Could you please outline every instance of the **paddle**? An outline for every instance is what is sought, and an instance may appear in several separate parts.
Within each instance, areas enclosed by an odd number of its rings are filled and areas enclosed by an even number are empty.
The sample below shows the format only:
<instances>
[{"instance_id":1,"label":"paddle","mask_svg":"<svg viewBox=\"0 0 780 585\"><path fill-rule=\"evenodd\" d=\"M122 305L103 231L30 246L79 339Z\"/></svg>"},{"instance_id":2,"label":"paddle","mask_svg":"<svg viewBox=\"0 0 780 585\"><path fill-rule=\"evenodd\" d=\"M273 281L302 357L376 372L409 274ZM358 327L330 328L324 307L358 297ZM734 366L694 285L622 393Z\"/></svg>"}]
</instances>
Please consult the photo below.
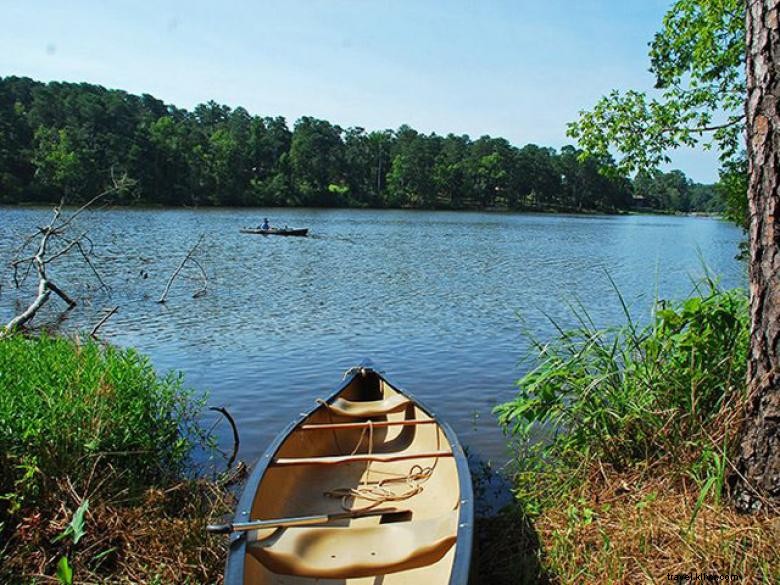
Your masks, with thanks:
<instances>
[{"instance_id":1,"label":"paddle","mask_svg":"<svg viewBox=\"0 0 780 585\"><path fill-rule=\"evenodd\" d=\"M224 534L263 529L324 524L333 521L352 518L373 516L401 512L398 508L377 508L371 510L307 516L282 518L278 519L259 520L247 522L224 524L210 525L206 527L207 532L215 534Z\"/></svg>"}]
</instances>

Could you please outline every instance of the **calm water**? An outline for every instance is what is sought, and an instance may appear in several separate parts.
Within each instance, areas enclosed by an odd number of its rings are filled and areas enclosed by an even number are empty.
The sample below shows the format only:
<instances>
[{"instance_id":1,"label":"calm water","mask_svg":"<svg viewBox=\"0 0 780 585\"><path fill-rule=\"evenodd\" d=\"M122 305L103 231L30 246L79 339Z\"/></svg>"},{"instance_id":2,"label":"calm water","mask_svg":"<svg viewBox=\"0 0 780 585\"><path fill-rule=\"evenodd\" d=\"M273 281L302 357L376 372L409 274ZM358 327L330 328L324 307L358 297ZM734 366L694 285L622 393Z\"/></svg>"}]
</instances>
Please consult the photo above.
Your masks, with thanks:
<instances>
[{"instance_id":1,"label":"calm water","mask_svg":"<svg viewBox=\"0 0 780 585\"><path fill-rule=\"evenodd\" d=\"M104 308L119 305L120 311L102 328L103 337L118 344L135 346L150 355L157 368L183 370L189 385L210 391L212 404L226 406L238 420L242 441L240 457L251 462L289 419L324 396L348 368L367 356L395 379L443 414L474 453L497 462L506 460L506 448L490 409L511 396L528 346L519 320L543 339L554 335L545 315L571 323L567 302L580 300L599 324L619 323L622 310L606 274L613 278L639 318L647 318L654 294L666 299L687 295L706 264L727 287L745 284L744 266L734 258L742 233L727 223L707 218L644 216L618 217L350 210L116 210L91 212L79 222L95 241L96 264L113 290L110 296L94 290L95 279L84 269L63 263L50 271L56 282L79 297L91 298L68 316L68 326L92 326ZM0 318L9 319L18 302L7 264L21 236L49 216L47 210L0 208L0 260L2 264ZM200 286L196 270L186 270L175 284L166 306L155 303L172 271L201 233L206 237L197 257L209 275L208 295L194 300L190 296ZM291 226L310 226L312 238L289 238L240 235L238 227L258 224L264 215ZM221 440L230 445L228 428L220 426ZM58 299L49 308L61 308Z\"/></svg>"}]
</instances>

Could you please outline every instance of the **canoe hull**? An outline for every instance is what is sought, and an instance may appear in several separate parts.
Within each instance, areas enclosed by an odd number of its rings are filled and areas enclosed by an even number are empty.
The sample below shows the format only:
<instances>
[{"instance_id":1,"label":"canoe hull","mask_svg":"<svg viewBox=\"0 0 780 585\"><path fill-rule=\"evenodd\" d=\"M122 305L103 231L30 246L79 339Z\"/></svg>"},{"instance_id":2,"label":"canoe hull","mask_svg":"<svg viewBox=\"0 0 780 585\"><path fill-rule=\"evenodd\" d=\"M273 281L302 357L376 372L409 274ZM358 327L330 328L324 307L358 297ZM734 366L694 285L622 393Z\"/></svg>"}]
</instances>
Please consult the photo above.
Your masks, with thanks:
<instances>
[{"instance_id":1,"label":"canoe hull","mask_svg":"<svg viewBox=\"0 0 780 585\"><path fill-rule=\"evenodd\" d=\"M286 236L295 236L302 237L308 235L308 228L282 229L273 229L265 230L257 228L243 228L238 231L244 234L249 234L269 236L269 235Z\"/></svg>"},{"instance_id":2,"label":"canoe hull","mask_svg":"<svg viewBox=\"0 0 780 585\"><path fill-rule=\"evenodd\" d=\"M428 585L464 585L468 583L473 535L473 493L466 456L452 429L409 393L390 382L375 370L365 367L352 373L324 402L334 406L324 419L321 403L291 422L274 440L258 462L247 483L237 508L234 522L311 513L307 506L339 505L338 498L327 505L321 497L324 488L333 487L343 480L360 476L366 467L366 458L373 458L372 473L382 473L383 466L397 466L430 465L421 459L391 463L393 453L357 453L355 462L329 461L322 465L310 465L319 454L290 451L303 428L331 436L336 432L347 445L340 448L350 454L361 423L342 423L345 419L336 415L338 431L313 429L332 420L344 392L350 393L359 376L374 376L409 402L408 411L431 425L397 421L402 412L370 417L383 419L370 431L376 435L380 451L406 448L419 457L420 447L436 433L436 444L449 455L435 460L434 471L442 485L424 486L417 498L417 512L413 500L383 503L381 507L392 506L415 519L415 523L391 519L392 514L375 522L362 518L330 528L304 530L301 537L307 543L305 547L296 549L294 529L277 537L278 543L269 549L259 548L248 534L234 534L231 539L225 578L225 585L278 583L287 584L308 583L310 578L335 579L342 585L374 583L374 576L383 575L383 582ZM295 550L314 550L320 540L324 557L336 558L352 540L365 555L375 555L372 546L388 561L382 570L372 570L372 556L345 566L328 565L329 559L310 559ZM421 542L407 550L402 547L381 545L383 534L392 532L397 535L389 543L405 542L419 534L431 534L430 542ZM295 492L296 483L305 485L320 499L310 503ZM284 548L285 539L290 541L286 556L274 550ZM280 474L289 468L295 472L288 480ZM417 437L421 445L411 446L408 437ZM283 501L275 501L280 492L286 493ZM435 456L433 449L424 456ZM344 538L331 537L334 532Z\"/></svg>"}]
</instances>

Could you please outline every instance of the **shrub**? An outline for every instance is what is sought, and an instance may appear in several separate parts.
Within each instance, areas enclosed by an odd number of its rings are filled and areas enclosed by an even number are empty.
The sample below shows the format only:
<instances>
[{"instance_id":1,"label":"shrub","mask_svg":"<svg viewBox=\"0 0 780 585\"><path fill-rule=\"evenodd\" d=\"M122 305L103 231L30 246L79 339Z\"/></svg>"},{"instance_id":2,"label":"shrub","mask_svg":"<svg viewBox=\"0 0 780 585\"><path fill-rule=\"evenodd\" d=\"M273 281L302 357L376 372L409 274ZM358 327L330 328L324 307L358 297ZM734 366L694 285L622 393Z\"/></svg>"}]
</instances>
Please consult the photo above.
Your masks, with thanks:
<instances>
[{"instance_id":1,"label":"shrub","mask_svg":"<svg viewBox=\"0 0 780 585\"><path fill-rule=\"evenodd\" d=\"M722 457L712 457L728 448L729 421L723 416L734 413L744 394L749 334L748 300L742 290L719 291L711 283L703 296L676 303L659 302L649 325L639 326L626 311L627 323L614 329L597 329L586 314L578 314L579 326L571 331L560 330L559 338L547 344L536 343L540 358L540 364L519 380L517 397L495 409L503 429L519 442L521 471L539 471L562 465L574 469L586 461L597 460L621 470L637 462L646 462L663 457L672 462L695 455L706 458L701 476L722 475ZM548 440L532 444L540 429L552 435Z\"/></svg>"},{"instance_id":2,"label":"shrub","mask_svg":"<svg viewBox=\"0 0 780 585\"><path fill-rule=\"evenodd\" d=\"M162 485L180 478L187 470L193 445L204 438L196 421L203 402L183 388L181 377L175 373L159 378L146 358L136 352L103 345L95 341L46 336L30 337L18 335L0 341L0 467L0 523L22 507L35 506L51 490L53 482L66 476L76 486L98 479L105 480L109 468L111 485L102 486L116 492L122 490L125 498L133 498L150 485Z\"/></svg>"},{"instance_id":3,"label":"shrub","mask_svg":"<svg viewBox=\"0 0 780 585\"><path fill-rule=\"evenodd\" d=\"M633 581L661 582L690 571L722 576L735 575L744 582L780 582L780 534L775 511L743 517L722 497L744 406L749 335L748 301L743 290L719 291L711 283L701 296L676 303L659 303L648 325L639 326L626 311L626 324L612 329L597 329L582 311L577 329L560 332L550 344L536 344L540 357L539 365L519 380L516 399L497 407L498 419L517 446L514 486L518 504L507 511L527 534L521 551L506 549L514 582L579 583L583 582L622 583ZM531 572L516 573L522 559L537 561ZM518 581L516 575L531 575Z\"/></svg>"}]
</instances>

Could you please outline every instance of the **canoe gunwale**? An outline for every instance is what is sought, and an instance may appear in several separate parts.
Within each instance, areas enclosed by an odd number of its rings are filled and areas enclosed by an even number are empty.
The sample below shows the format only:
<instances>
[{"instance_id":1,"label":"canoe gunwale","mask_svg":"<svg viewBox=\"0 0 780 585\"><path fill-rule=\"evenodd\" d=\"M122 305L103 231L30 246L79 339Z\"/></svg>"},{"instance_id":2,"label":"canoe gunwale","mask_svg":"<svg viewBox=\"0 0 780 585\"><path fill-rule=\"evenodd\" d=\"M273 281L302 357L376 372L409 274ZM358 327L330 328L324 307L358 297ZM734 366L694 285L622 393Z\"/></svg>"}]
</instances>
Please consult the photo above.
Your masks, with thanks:
<instances>
[{"instance_id":1,"label":"canoe gunwale","mask_svg":"<svg viewBox=\"0 0 780 585\"><path fill-rule=\"evenodd\" d=\"M457 469L460 494L459 517L454 556L449 585L466 585L469 581L474 529L473 523L474 509L473 490L467 458L460 442L452 429L446 421L438 418L436 413L412 394L377 370L370 361L364 361L355 371L341 382L324 401L329 404L338 397L363 369L372 371L389 384L396 390L407 397L429 416L435 419L450 444ZM273 440L258 461L248 479L239 501L233 521L235 523L248 522L256 493L267 470L271 467L278 449L291 432L322 405L316 403L310 410L293 419ZM225 572L224 585L244 585L244 569L247 552L247 539L245 533L233 533L230 537L229 552Z\"/></svg>"}]
</instances>

